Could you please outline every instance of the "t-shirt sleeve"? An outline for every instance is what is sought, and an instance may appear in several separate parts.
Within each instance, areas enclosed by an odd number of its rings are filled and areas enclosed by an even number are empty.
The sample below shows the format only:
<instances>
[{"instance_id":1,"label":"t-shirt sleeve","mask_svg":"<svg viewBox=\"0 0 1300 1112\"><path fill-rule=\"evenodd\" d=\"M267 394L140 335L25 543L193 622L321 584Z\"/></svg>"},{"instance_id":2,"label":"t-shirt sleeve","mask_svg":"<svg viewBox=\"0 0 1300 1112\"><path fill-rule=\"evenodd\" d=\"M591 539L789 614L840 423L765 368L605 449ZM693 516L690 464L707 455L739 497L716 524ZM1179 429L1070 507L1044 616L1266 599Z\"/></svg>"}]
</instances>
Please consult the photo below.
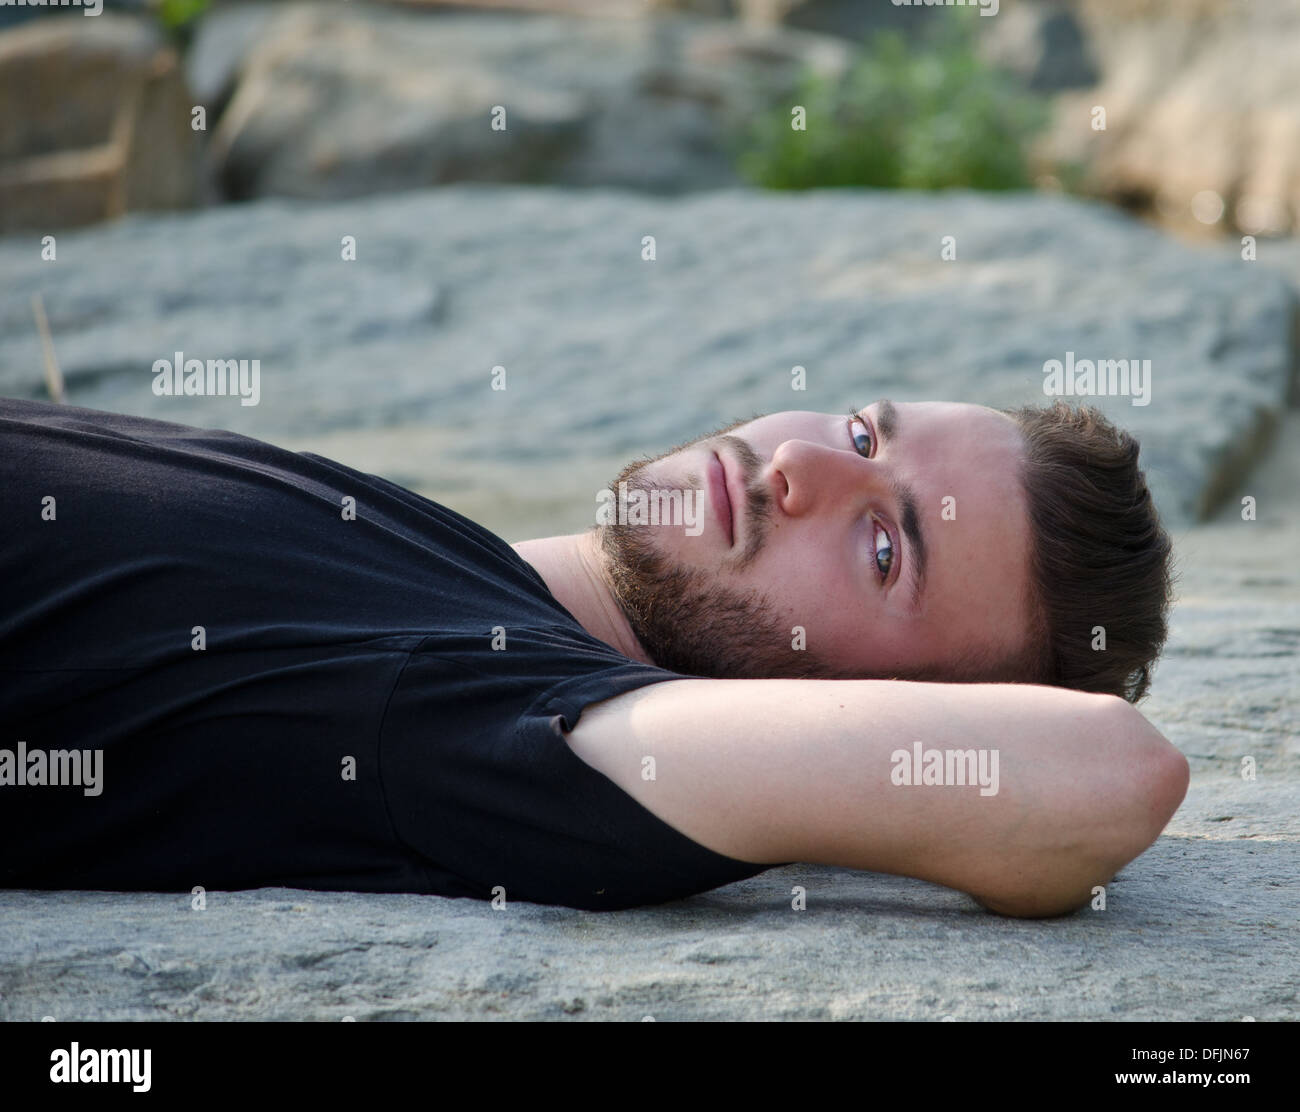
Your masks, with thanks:
<instances>
[{"instance_id":1,"label":"t-shirt sleeve","mask_svg":"<svg viewBox=\"0 0 1300 1112\"><path fill-rule=\"evenodd\" d=\"M574 753L562 735L578 723L584 707L651 683L683 678L672 672L634 662L565 629L507 631L506 648L497 652L467 645L458 653L414 651L388 704L382 735L382 775L397 835L425 861L433 883L461 888L459 894L490 898L499 887L510 898L592 909L615 909L678 899L755 875L772 866L739 861L709 850L668 825ZM564 671L540 689L532 673L543 660L549 672Z\"/></svg>"}]
</instances>

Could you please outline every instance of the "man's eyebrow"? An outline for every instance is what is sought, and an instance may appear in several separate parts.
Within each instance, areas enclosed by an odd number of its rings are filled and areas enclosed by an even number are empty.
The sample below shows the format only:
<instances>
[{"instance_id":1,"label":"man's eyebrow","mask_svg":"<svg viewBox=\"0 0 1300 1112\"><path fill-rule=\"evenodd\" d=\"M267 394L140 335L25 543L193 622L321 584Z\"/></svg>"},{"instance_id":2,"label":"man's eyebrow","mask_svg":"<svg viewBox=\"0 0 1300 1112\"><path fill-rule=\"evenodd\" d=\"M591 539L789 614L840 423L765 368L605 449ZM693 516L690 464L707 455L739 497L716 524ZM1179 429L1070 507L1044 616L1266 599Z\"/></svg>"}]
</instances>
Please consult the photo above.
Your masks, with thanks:
<instances>
[{"instance_id":1,"label":"man's eyebrow","mask_svg":"<svg viewBox=\"0 0 1300 1112\"><path fill-rule=\"evenodd\" d=\"M893 403L887 399L881 399L876 403L877 407L876 428L882 440L892 439L897 435L898 421L898 413Z\"/></svg>"},{"instance_id":2,"label":"man's eyebrow","mask_svg":"<svg viewBox=\"0 0 1300 1112\"><path fill-rule=\"evenodd\" d=\"M901 509L901 528L908 539L913 583L911 605L914 612L919 611L927 564L927 549L925 539L920 527L920 516L918 512L918 501L912 488L896 479L892 485L894 495ZM875 402L877 408L875 427L882 444L895 439L899 429L899 414L893 403L886 398Z\"/></svg>"}]
</instances>

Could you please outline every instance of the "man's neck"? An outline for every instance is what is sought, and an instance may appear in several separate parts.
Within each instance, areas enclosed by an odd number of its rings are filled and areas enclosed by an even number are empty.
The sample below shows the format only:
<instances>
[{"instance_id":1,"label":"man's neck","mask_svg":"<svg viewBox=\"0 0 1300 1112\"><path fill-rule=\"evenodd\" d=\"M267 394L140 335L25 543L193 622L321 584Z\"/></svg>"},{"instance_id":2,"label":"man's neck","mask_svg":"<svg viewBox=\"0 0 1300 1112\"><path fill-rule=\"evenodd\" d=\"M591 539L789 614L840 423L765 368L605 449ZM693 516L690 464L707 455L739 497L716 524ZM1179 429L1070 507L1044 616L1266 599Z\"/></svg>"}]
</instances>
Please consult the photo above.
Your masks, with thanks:
<instances>
[{"instance_id":1,"label":"man's neck","mask_svg":"<svg viewBox=\"0 0 1300 1112\"><path fill-rule=\"evenodd\" d=\"M604 575L596 531L524 541L511 545L517 554L536 570L555 597L589 633L632 660L654 664L636 638Z\"/></svg>"}]
</instances>

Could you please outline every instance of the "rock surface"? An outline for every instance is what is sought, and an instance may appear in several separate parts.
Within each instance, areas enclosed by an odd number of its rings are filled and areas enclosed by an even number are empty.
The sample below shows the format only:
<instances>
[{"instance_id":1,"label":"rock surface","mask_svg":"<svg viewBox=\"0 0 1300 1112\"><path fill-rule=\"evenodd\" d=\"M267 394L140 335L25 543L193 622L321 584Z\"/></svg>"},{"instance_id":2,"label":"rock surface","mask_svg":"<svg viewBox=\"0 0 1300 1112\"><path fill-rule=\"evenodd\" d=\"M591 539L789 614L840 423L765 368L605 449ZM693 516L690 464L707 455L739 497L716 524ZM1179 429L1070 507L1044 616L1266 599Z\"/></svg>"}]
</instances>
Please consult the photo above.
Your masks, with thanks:
<instances>
[{"instance_id":1,"label":"rock surface","mask_svg":"<svg viewBox=\"0 0 1300 1112\"><path fill-rule=\"evenodd\" d=\"M1186 233L1293 235L1300 229L1300 74L1295 62L1300 10L1293 0L1015 0L1002 3L995 18L983 18L977 9L863 3L858 0L737 0L720 13L714 0L665 0L678 9L772 19L786 26L856 41L885 28L916 38L956 26L971 30L982 57L1020 75L1031 89L1067 93L1056 100L1053 126L1040 147L1044 173L1070 174L1085 191L1155 213L1169 226ZM1093 130L1093 108L1106 109L1106 130Z\"/></svg>"},{"instance_id":2,"label":"rock surface","mask_svg":"<svg viewBox=\"0 0 1300 1112\"><path fill-rule=\"evenodd\" d=\"M310 209L267 203L179 219L141 218L60 238L58 262L42 264L34 237L0 242L0 390L35 395L41 368L26 295L43 291L74 403L241 430L374 469L437 494L512 538L583 527L586 501L625 459L751 409L831 408L887 391L897 399L947 395L998 403L1041 397L1041 363L1068 346L1121 354L1133 344L1155 361L1152 405L1111 409L1166 469L1166 506L1200 503L1213 486L1231 496L1213 523L1174 530L1182 578L1167 652L1143 709L1190 759L1190 796L1162 838L1109 886L1107 908L1040 923L998 919L961 894L904 878L797 865L664 907L598 914L524 904L269 889L211 894L202 912L185 895L0 891L0 1020L70 1020L741 1019L807 1018L1295 1021L1300 1015L1300 535L1300 415L1280 408L1289 365L1287 275L1300 279L1300 249L1263 244L1259 264L1170 244L1149 229L1096 207L1058 199L852 194L769 197L727 193L670 204L612 194L453 190ZM151 362L177 349L264 359L263 404L243 409L233 398L157 399L149 390ZM1272 452L1243 486L1230 480L1233 438L1247 439L1279 421ZM958 236L958 262L938 262L939 236ZM792 363L809 368L807 394L790 393ZM341 235L358 236L358 262L339 260ZM489 390L492 364L509 365L508 390ZM639 258L644 234L658 236L655 263ZM1259 519L1242 521L1238 499L1255 497ZM791 910L793 886L807 888L807 911ZM1243 757L1255 759L1256 779L1242 779Z\"/></svg>"},{"instance_id":3,"label":"rock surface","mask_svg":"<svg viewBox=\"0 0 1300 1112\"><path fill-rule=\"evenodd\" d=\"M828 191L795 196L723 191L669 201L604 191L456 187L416 194L309 207L269 202L204 211L184 218L141 218L58 237L58 261L43 263L35 237L0 241L0 391L41 397L42 360L29 297L41 291L72 404L232 429L377 469L515 536L580 529L592 523L596 494L635 453L664 449L748 413L798 408L832 412L882 395L905 401L938 397L1000 405L1044 401L1044 362L1067 358L1151 360L1150 405L1129 397L1092 399L1139 436L1162 509L1175 524L1206 514L1248 467L1278 417L1294 373L1294 294L1281 276L1255 263L1183 246L1106 207L1054 197ZM177 352L189 357L260 359L261 399L255 407L229 397L155 397L152 366ZM955 237L957 260L940 261L944 236ZM794 367L805 367L807 389L792 390ZM356 237L356 262L342 261L347 236ZM655 236L655 260L642 259L645 236ZM505 390L491 389L496 366L505 368Z\"/></svg>"},{"instance_id":4,"label":"rock surface","mask_svg":"<svg viewBox=\"0 0 1300 1112\"><path fill-rule=\"evenodd\" d=\"M1259 520L1244 523L1235 509L1177 538L1183 581L1169 648L1144 711L1187 754L1194 773L1187 801L1154 847L1124 869L1107 890L1107 908L1047 921L1006 920L986 913L963 894L900 877L795 865L662 907L598 914L512 902L499 911L480 901L273 889L208 894L206 911L191 910L187 895L0 891L0 1020L354 1020L478 1019L663 1021L713 1019L1101 1020L1297 1021L1300 1015L1300 573L1293 555L1300 546L1300 415L1291 414L1278 452L1244 489L1258 498ZM807 910L791 910L794 885L807 889ZM1245 756L1256 758L1257 779L1240 778Z\"/></svg>"},{"instance_id":5,"label":"rock surface","mask_svg":"<svg viewBox=\"0 0 1300 1112\"><path fill-rule=\"evenodd\" d=\"M967 22L985 58L1019 74L1030 88L1043 90L1092 85L1097 77L1078 21L1060 4L1024 4L988 21L971 12L856 4L748 5L636 1L621 7L568 0L461 0L404 5L407 10L252 3L214 9L199 24L186 69L198 97L215 114L226 112L213 137L212 164L218 192L238 200L257 196L346 197L453 181L529 181L672 192L739 184L734 152L753 113L792 86L804 64L822 73L842 72L853 48L871 32L891 28L923 36L955 17ZM488 126L496 105L506 109L505 130Z\"/></svg>"},{"instance_id":6,"label":"rock surface","mask_svg":"<svg viewBox=\"0 0 1300 1112\"><path fill-rule=\"evenodd\" d=\"M331 198L422 187L452 181L536 181L672 192L738 183L728 144L735 125L775 88L791 83L805 63L821 70L842 68L849 50L837 40L781 28L753 28L730 22L693 19L586 19L556 15L515 16L487 13L415 13L379 8L295 4L261 23L257 11L217 12L201 26L189 65L202 87L217 100L233 65L239 82L213 136L212 165L226 196L239 200L265 195ZM251 27L258 28L258 41L237 64L230 57Z\"/></svg>"},{"instance_id":7,"label":"rock surface","mask_svg":"<svg viewBox=\"0 0 1300 1112\"><path fill-rule=\"evenodd\" d=\"M1080 17L1090 35L1103 77L1096 89L1061 96L1048 148L1054 157L1087 166L1085 185L1101 194L1155 209L1172 226L1276 235L1300 230L1300 69L1296 65L1296 42L1300 32L1300 7L1291 0L1149 0L1079 0ZM1092 108L1106 108L1106 130L1092 130Z\"/></svg>"},{"instance_id":8,"label":"rock surface","mask_svg":"<svg viewBox=\"0 0 1300 1112\"><path fill-rule=\"evenodd\" d=\"M190 124L191 97L185 84L178 58L146 21L106 14L96 18L36 20L0 35L0 232L29 227L43 233L115 217L127 211L186 207L195 201L198 181L198 145Z\"/></svg>"}]
</instances>

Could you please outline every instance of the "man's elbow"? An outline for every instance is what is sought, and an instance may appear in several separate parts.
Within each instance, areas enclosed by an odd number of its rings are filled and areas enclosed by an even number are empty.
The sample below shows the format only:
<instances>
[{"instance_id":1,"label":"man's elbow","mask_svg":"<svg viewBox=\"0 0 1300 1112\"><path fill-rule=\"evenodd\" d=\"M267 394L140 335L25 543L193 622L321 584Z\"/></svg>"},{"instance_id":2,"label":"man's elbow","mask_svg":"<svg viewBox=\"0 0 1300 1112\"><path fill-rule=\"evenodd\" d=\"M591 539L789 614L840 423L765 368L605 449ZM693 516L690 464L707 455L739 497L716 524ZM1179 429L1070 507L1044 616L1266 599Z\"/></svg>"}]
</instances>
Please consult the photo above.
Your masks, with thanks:
<instances>
[{"instance_id":1,"label":"man's elbow","mask_svg":"<svg viewBox=\"0 0 1300 1112\"><path fill-rule=\"evenodd\" d=\"M1134 747L1138 754L1136 784L1139 793L1133 802L1132 811L1136 825L1135 835L1140 845L1128 860L1136 856L1156 841L1185 799L1190 780L1190 769L1186 757L1139 712L1123 700L1116 699L1114 712L1120 723L1118 727L1132 737Z\"/></svg>"},{"instance_id":2,"label":"man's elbow","mask_svg":"<svg viewBox=\"0 0 1300 1112\"><path fill-rule=\"evenodd\" d=\"M1111 768L1103 778L1105 802L1079 822L1093 833L1080 839L1064 862L1057 856L1049 871L1018 890L991 898L976 897L982 906L996 913L1016 917L1042 918L1067 914L1091 903L1119 870L1153 846L1185 798L1190 778L1189 765L1183 754L1127 702L1108 699L1101 704L1101 726L1122 741L1126 756L1121 768Z\"/></svg>"}]
</instances>

